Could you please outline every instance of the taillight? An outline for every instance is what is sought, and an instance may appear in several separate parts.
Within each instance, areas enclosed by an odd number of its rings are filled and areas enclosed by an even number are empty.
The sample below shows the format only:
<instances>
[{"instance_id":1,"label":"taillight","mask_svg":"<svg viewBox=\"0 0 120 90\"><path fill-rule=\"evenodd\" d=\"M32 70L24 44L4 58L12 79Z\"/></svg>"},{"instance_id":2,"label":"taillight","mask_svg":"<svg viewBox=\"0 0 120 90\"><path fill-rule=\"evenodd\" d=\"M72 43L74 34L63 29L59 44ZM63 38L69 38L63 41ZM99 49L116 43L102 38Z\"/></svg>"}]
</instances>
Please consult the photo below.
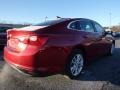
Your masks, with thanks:
<instances>
[{"instance_id":1,"label":"taillight","mask_svg":"<svg viewBox=\"0 0 120 90\"><path fill-rule=\"evenodd\" d=\"M12 38L8 40L7 43L7 47L8 47L14 51L20 52L21 51L25 50L27 46L27 44L22 42L19 40L15 38Z\"/></svg>"},{"instance_id":2,"label":"taillight","mask_svg":"<svg viewBox=\"0 0 120 90\"><path fill-rule=\"evenodd\" d=\"M18 45L18 50L21 51L22 51L26 49L27 45L21 42L19 42Z\"/></svg>"},{"instance_id":3,"label":"taillight","mask_svg":"<svg viewBox=\"0 0 120 90\"><path fill-rule=\"evenodd\" d=\"M7 46L14 51L20 52L21 51L25 50L27 46L28 42L28 36L19 36L13 37L10 33L7 38L8 38L7 42Z\"/></svg>"},{"instance_id":4,"label":"taillight","mask_svg":"<svg viewBox=\"0 0 120 90\"><path fill-rule=\"evenodd\" d=\"M31 41L37 41L38 39L38 37L36 36L30 36L29 39Z\"/></svg>"},{"instance_id":5,"label":"taillight","mask_svg":"<svg viewBox=\"0 0 120 90\"><path fill-rule=\"evenodd\" d=\"M42 37L35 35L28 35L24 36L26 35L16 36L10 36L10 34L8 35L9 37L7 42L7 46L11 48L10 49L14 50L15 51L19 51L17 52L24 51L27 47L27 46L31 45L34 46L41 47L47 42L48 38L49 37Z\"/></svg>"},{"instance_id":6,"label":"taillight","mask_svg":"<svg viewBox=\"0 0 120 90\"><path fill-rule=\"evenodd\" d=\"M31 36L29 36L29 44L32 45L36 45L41 47L41 46L45 44L48 39L48 37L42 37L35 35Z\"/></svg>"},{"instance_id":7,"label":"taillight","mask_svg":"<svg viewBox=\"0 0 120 90\"><path fill-rule=\"evenodd\" d=\"M17 37L17 38L20 42L30 44L32 42L37 42L38 40L38 36L19 36L21 37Z\"/></svg>"},{"instance_id":8,"label":"taillight","mask_svg":"<svg viewBox=\"0 0 120 90\"><path fill-rule=\"evenodd\" d=\"M26 38L22 36L22 37L17 38L22 42L24 42L24 41Z\"/></svg>"},{"instance_id":9,"label":"taillight","mask_svg":"<svg viewBox=\"0 0 120 90\"><path fill-rule=\"evenodd\" d=\"M20 41L18 42L21 42L27 44L29 41L29 37L27 36L21 36L16 38Z\"/></svg>"}]
</instances>

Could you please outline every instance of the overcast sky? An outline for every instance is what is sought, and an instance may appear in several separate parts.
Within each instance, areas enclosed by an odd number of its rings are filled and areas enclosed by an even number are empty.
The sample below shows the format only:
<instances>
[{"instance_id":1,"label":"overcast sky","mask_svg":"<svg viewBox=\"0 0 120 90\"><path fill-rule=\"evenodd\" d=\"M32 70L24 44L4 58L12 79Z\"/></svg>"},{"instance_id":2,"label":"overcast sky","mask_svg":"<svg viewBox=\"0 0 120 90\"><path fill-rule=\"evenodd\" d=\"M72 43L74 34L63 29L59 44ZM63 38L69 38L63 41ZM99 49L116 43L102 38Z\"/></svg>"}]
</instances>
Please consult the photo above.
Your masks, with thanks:
<instances>
[{"instance_id":1,"label":"overcast sky","mask_svg":"<svg viewBox=\"0 0 120 90\"><path fill-rule=\"evenodd\" d=\"M111 21L112 25L116 25L120 24L120 0L0 0L0 20L3 21L11 22L16 23L28 22L31 23L36 23L44 21L46 16L49 18L47 19L56 19L56 16L60 16L66 18L64 17L74 18L72 17L79 18L87 18L95 20L101 24L101 25L106 26L106 25L109 26L110 24L110 12L111 14Z\"/></svg>"}]
</instances>

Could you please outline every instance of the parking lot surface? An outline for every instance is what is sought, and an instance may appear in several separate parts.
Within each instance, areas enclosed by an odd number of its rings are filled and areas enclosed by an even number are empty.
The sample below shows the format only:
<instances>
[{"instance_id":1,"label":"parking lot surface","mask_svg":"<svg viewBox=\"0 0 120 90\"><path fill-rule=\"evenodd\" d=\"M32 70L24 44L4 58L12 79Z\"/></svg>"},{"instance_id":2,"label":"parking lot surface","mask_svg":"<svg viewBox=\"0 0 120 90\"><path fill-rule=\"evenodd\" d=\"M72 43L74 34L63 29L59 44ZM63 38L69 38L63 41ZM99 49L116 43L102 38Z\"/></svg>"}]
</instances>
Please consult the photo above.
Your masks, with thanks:
<instances>
[{"instance_id":1,"label":"parking lot surface","mask_svg":"<svg viewBox=\"0 0 120 90\"><path fill-rule=\"evenodd\" d=\"M110 56L101 57L94 61L84 69L80 77L76 80L72 80L67 77L67 76L59 74L55 75L46 76L42 77L33 77L26 75L20 73L12 68L7 64L6 64L2 58L2 53L0 53L1 54L0 59L0 90L120 90L120 41L118 38L116 41L116 47L114 55Z\"/></svg>"}]
</instances>

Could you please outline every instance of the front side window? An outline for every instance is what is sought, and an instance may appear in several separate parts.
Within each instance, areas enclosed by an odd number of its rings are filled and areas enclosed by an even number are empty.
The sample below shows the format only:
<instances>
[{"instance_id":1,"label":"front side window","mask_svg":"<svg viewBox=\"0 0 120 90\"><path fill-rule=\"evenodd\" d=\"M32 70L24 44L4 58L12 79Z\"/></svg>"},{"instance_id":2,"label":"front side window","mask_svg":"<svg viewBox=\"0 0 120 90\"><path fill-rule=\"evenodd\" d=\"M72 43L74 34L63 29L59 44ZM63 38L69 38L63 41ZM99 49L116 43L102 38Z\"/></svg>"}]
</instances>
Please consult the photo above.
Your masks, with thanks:
<instances>
[{"instance_id":1,"label":"front side window","mask_svg":"<svg viewBox=\"0 0 120 90\"><path fill-rule=\"evenodd\" d=\"M101 27L98 23L94 23L94 24L96 31L97 32L101 34L101 36L104 30L102 27L102 25Z\"/></svg>"},{"instance_id":2,"label":"front side window","mask_svg":"<svg viewBox=\"0 0 120 90\"><path fill-rule=\"evenodd\" d=\"M102 26L99 24L95 22L94 23L95 31L100 35L104 35L105 33L105 32Z\"/></svg>"},{"instance_id":3,"label":"front side window","mask_svg":"<svg viewBox=\"0 0 120 90\"><path fill-rule=\"evenodd\" d=\"M80 22L77 20L78 21L73 21L70 23L68 28L70 29L77 30L81 30Z\"/></svg>"}]
</instances>

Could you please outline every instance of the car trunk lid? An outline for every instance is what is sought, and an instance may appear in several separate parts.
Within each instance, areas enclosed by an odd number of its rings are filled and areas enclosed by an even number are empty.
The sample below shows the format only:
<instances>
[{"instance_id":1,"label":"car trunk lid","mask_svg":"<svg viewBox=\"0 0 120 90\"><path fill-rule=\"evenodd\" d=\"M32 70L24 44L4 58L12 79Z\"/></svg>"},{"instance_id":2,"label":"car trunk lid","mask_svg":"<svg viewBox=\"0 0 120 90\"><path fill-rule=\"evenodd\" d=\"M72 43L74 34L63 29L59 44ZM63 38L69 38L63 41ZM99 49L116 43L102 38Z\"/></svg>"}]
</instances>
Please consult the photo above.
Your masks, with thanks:
<instances>
[{"instance_id":1,"label":"car trunk lid","mask_svg":"<svg viewBox=\"0 0 120 90\"><path fill-rule=\"evenodd\" d=\"M44 45L48 38L49 37L44 37L36 33L35 34L35 30L37 30L41 28L40 26L39 28L37 27L35 28L33 30L33 28L30 30L25 28L23 29L24 28L20 29L11 29L7 31L7 47L13 51L18 52L24 51L29 45L30 47L30 45L35 47L35 46L39 47L37 46L42 47Z\"/></svg>"}]
</instances>

